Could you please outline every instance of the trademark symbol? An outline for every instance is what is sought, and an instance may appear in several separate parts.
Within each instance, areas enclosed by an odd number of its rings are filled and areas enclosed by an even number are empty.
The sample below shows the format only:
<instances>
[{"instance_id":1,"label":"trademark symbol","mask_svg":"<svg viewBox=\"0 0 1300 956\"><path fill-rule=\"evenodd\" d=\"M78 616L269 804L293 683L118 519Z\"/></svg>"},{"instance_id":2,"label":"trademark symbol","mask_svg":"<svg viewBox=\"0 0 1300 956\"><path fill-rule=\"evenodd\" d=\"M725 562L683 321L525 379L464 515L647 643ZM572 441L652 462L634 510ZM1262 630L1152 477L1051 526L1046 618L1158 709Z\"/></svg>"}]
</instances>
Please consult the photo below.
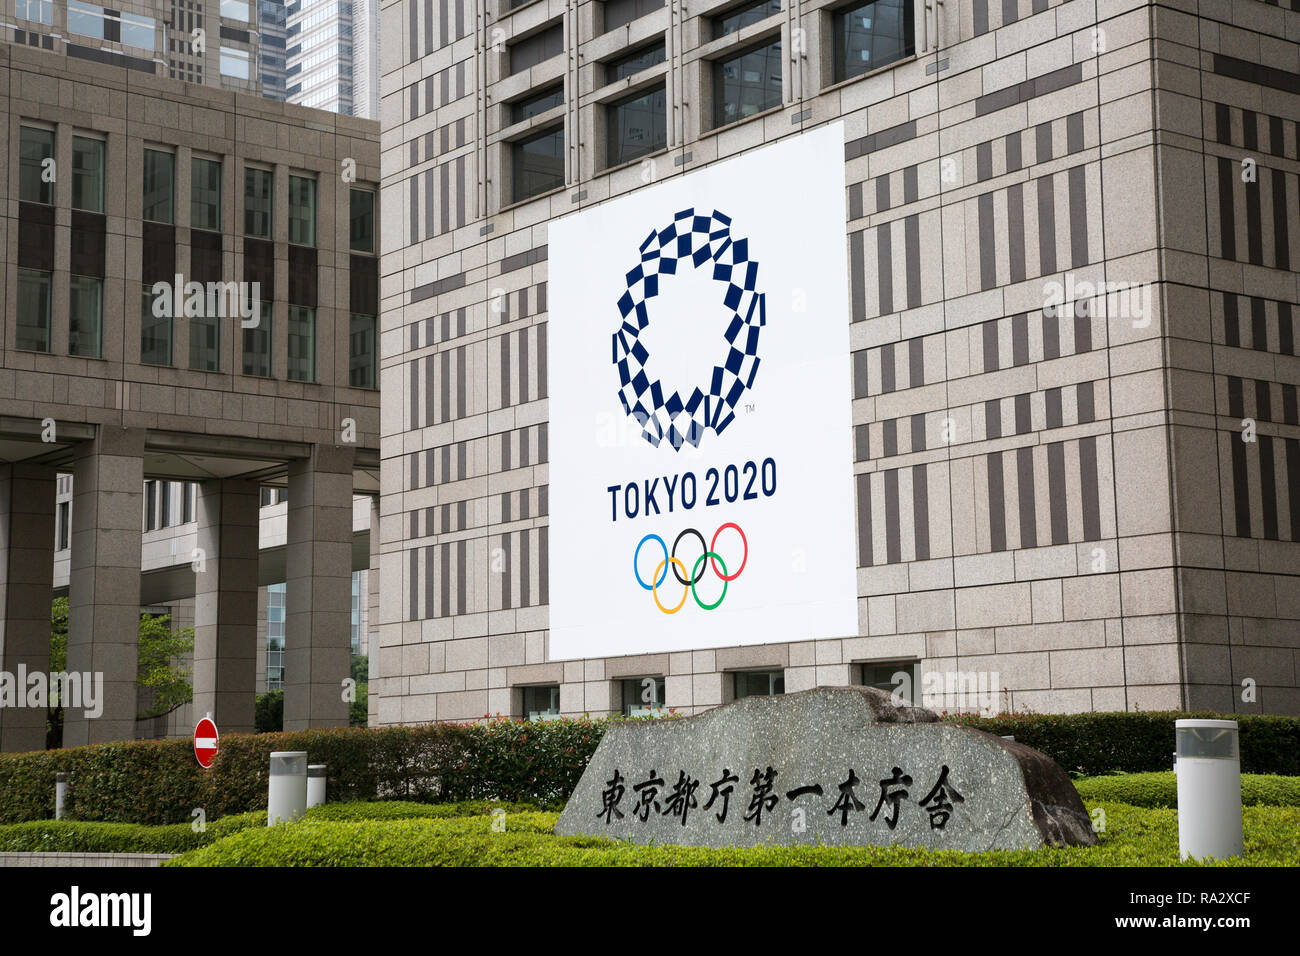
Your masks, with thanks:
<instances>
[{"instance_id":1,"label":"trademark symbol","mask_svg":"<svg viewBox=\"0 0 1300 956\"><path fill-rule=\"evenodd\" d=\"M745 404L745 410L747 414L752 413L756 410L756 404Z\"/></svg>"}]
</instances>

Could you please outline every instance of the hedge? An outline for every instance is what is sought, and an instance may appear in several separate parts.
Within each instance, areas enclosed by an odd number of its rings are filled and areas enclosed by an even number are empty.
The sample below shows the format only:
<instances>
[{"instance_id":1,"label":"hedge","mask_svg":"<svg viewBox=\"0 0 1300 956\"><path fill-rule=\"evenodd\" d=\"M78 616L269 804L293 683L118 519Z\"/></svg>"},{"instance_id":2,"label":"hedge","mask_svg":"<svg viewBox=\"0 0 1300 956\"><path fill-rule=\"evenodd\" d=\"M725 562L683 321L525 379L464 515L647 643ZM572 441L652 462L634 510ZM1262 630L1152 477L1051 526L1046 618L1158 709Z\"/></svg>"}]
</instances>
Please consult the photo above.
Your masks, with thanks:
<instances>
[{"instance_id":1,"label":"hedge","mask_svg":"<svg viewBox=\"0 0 1300 956\"><path fill-rule=\"evenodd\" d=\"M327 795L331 802L382 798L434 802L490 799L560 806L572 791L603 733L605 720L559 720L536 723L499 719L477 724L444 724L391 728L339 728L268 734L223 734L214 766L206 772L197 765L189 739L111 743L61 750L0 755L0 823L53 818L56 771L71 771L66 817L77 820L151 824L188 823L194 808L203 808L209 820L266 807L269 754L274 751L307 751L310 761L328 766Z\"/></svg>"},{"instance_id":2,"label":"hedge","mask_svg":"<svg viewBox=\"0 0 1300 956\"><path fill-rule=\"evenodd\" d=\"M343 803L328 803L308 810L304 818L306 822L349 822L415 819L443 819L490 815L499 809L510 815L537 812L539 808L530 804L497 803L490 801L470 801L445 804L430 804L405 801L387 801L377 802L356 801Z\"/></svg>"},{"instance_id":3,"label":"hedge","mask_svg":"<svg viewBox=\"0 0 1300 956\"><path fill-rule=\"evenodd\" d=\"M255 811L250 813L228 816L207 825L202 832L196 832L190 823L159 826L122 823L102 823L64 820L37 821L0 825L0 852L163 853L179 853L208 844L246 829L266 827L266 811Z\"/></svg>"},{"instance_id":4,"label":"hedge","mask_svg":"<svg viewBox=\"0 0 1300 956\"><path fill-rule=\"evenodd\" d=\"M197 766L189 739L126 742L21 754L0 754L0 823L53 818L55 772L72 771L67 815L70 819L151 824L188 823L193 809L203 807L209 820L266 807L269 754L277 750L306 750L311 762L327 764L329 801L400 799L428 803L487 799L560 807L575 787L609 720L566 719L536 723L499 719L476 724L444 724L376 729L346 728L279 733L223 735L214 767L206 772ZM949 718L1038 748L1075 775L1095 776L1115 771L1164 771L1170 768L1176 718L1216 714L1156 713L1100 713ZM1241 728L1242 771L1300 776L1300 718L1235 714Z\"/></svg>"},{"instance_id":5,"label":"hedge","mask_svg":"<svg viewBox=\"0 0 1300 956\"><path fill-rule=\"evenodd\" d=\"M1177 776L1171 771L1083 778L1073 782L1082 799L1112 801L1142 807L1166 807L1173 808L1177 806ZM1263 805L1300 807L1300 777L1242 774L1241 780L1242 806Z\"/></svg>"},{"instance_id":6,"label":"hedge","mask_svg":"<svg viewBox=\"0 0 1300 956\"><path fill-rule=\"evenodd\" d=\"M557 816L549 813L511 815L503 832L492 832L489 819L411 819L383 822L309 822L245 831L163 863L168 866L873 866L1178 866L1177 811L1104 803L1095 805L1105 811L1106 826L1099 846L971 853L890 847L769 847L720 849L661 845L644 846L592 837L558 837L547 832ZM1300 849L1293 836L1300 826L1300 807L1248 807L1243 810L1246 856L1209 865L1300 865Z\"/></svg>"},{"instance_id":7,"label":"hedge","mask_svg":"<svg viewBox=\"0 0 1300 956\"><path fill-rule=\"evenodd\" d=\"M1300 775L1300 718L1257 714L1218 714L1211 712L1096 712L1073 714L1006 714L989 717L958 715L947 718L1000 736L1013 735L1016 741L1039 750L1051 757L1066 771L1085 776L1096 776L1118 771L1131 773L1172 770L1176 720L1189 718L1236 719L1240 729L1241 768L1243 773Z\"/></svg>"}]
</instances>

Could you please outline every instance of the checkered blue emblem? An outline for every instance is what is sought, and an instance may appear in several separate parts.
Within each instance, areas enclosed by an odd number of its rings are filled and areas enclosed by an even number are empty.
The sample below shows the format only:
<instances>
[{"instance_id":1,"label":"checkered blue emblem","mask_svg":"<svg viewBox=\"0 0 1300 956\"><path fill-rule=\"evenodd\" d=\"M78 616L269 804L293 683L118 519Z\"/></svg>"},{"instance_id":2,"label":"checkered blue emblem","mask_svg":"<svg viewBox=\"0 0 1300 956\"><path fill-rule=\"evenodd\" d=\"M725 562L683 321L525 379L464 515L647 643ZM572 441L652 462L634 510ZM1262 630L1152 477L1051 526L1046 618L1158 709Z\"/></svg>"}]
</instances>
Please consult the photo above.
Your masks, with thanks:
<instances>
[{"instance_id":1,"label":"checkered blue emblem","mask_svg":"<svg viewBox=\"0 0 1300 956\"><path fill-rule=\"evenodd\" d=\"M625 412L641 423L643 437L656 448L666 439L675 451L686 442L697 448L706 428L720 435L735 417L735 409L744 391L752 386L759 364L757 351L760 328L765 324L765 296L756 290L758 263L750 258L748 240L732 238L730 217L717 210L698 216L693 208L678 212L667 227L651 232L640 247L640 263L626 274L627 289L617 302L622 322L612 337L613 359L620 378L619 398ZM709 267L719 285L724 310L730 317L724 333L726 351L721 363L714 366L709 382L694 388L685 398L678 390L666 395L660 381L646 372L649 353L638 337L649 324L647 303L659 293L661 277L674 275L683 260L695 268Z\"/></svg>"}]
</instances>

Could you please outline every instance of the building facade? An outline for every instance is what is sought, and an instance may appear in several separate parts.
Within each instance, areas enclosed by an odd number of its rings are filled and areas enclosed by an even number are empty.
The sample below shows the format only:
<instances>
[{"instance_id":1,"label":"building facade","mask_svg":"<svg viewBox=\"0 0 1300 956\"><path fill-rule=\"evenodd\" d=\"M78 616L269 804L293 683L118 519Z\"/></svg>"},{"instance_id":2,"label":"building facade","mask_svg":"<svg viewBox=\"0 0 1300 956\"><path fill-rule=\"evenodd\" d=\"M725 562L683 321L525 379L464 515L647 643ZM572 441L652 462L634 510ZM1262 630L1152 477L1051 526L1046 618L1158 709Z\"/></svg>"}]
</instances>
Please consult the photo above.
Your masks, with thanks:
<instances>
[{"instance_id":1,"label":"building facade","mask_svg":"<svg viewBox=\"0 0 1300 956\"><path fill-rule=\"evenodd\" d=\"M287 64L286 97L289 102L348 115L378 119L378 64L379 42L377 8L374 0L287 0Z\"/></svg>"},{"instance_id":2,"label":"building facade","mask_svg":"<svg viewBox=\"0 0 1300 956\"><path fill-rule=\"evenodd\" d=\"M1300 432L1296 330L1300 252L1300 10L1288 3L1011 0L735 3L730 0L535 0L526 3L398 0L383 5L383 173L381 590L375 719L381 724L531 715L628 712L650 701L691 713L752 693L978 673L996 681L996 709L1050 711L1190 709L1300 713ZM548 647L549 583L560 572L548 555L547 348L548 308L548 226L557 218L834 122L843 122L850 362L858 629L842 636L664 653L553 660ZM798 203L800 171L771 184L770 203Z\"/></svg>"},{"instance_id":3,"label":"building facade","mask_svg":"<svg viewBox=\"0 0 1300 956\"><path fill-rule=\"evenodd\" d=\"M193 601L195 713L211 712L223 730L252 730L257 673L258 585L284 581L286 728L347 723L340 687L350 672L352 573L368 543L355 534L354 497L378 492L378 398L376 385L378 129L372 122L321 113L210 85L184 83L124 65L0 43L0 80L8 106L0 146L6 155L0 247L3 348L0 359L0 448L3 454L0 671L46 672L56 556L66 559L69 606L68 671L103 676L102 714L66 713L64 745L137 737L136 645L141 610ZM44 710L0 710L0 748L39 749L44 745ZM263 548L258 528L265 487L287 490L281 546ZM172 558L177 536L158 533L165 498L168 515L193 531L189 560ZM68 522L59 524L58 475L71 475Z\"/></svg>"}]
</instances>

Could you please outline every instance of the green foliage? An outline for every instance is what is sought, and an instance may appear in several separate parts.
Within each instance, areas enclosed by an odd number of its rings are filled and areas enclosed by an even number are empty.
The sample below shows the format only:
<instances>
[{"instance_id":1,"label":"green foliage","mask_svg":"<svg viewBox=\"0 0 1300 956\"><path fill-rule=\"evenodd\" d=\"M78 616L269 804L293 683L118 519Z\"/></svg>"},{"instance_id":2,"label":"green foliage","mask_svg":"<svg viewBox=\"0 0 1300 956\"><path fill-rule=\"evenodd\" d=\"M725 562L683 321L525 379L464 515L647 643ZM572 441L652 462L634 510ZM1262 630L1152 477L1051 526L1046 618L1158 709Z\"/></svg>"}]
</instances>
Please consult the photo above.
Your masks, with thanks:
<instances>
[{"instance_id":1,"label":"green foliage","mask_svg":"<svg viewBox=\"0 0 1300 956\"><path fill-rule=\"evenodd\" d=\"M519 813L508 816L504 832L493 832L491 817L352 822L305 821L276 827L243 831L165 863L170 866L880 866L1179 866L1176 811L1104 803L1106 826L1099 846L976 853L885 847L771 847L718 849L662 845L644 846L592 837L557 838L550 832L557 815L544 813ZM1300 807L1249 807L1244 810L1246 859L1217 862L1225 866L1254 865L1294 866L1300 864L1300 848L1293 836L1300 824Z\"/></svg>"},{"instance_id":2,"label":"green foliage","mask_svg":"<svg viewBox=\"0 0 1300 956\"><path fill-rule=\"evenodd\" d=\"M23 823L0 825L0 852L163 853L177 853L203 846L246 829L266 826L265 810L225 818L208 824L202 832L195 832L191 823L181 823L165 826L149 826L136 824L71 821L32 821Z\"/></svg>"},{"instance_id":3,"label":"green foliage","mask_svg":"<svg viewBox=\"0 0 1300 956\"><path fill-rule=\"evenodd\" d=\"M342 803L328 803L308 810L304 819L308 821L325 822L346 822L411 819L445 819L457 817L491 815L497 808L509 814L537 812L538 807L528 804L495 803L490 801L468 801L453 803L429 804L406 801L354 801Z\"/></svg>"},{"instance_id":4,"label":"green foliage","mask_svg":"<svg viewBox=\"0 0 1300 956\"><path fill-rule=\"evenodd\" d=\"M255 704L255 733L279 732L283 730L283 711L284 693L283 689L274 689L256 697Z\"/></svg>"},{"instance_id":5,"label":"green foliage","mask_svg":"<svg viewBox=\"0 0 1300 956\"><path fill-rule=\"evenodd\" d=\"M1300 718L1251 714L1217 714L1210 712L1095 712L1072 714L1007 714L990 717L958 715L947 718L999 736L1013 735L1016 741L1044 752L1068 772L1095 776L1117 771L1133 773L1171 770L1173 762L1175 720L1191 718L1234 719L1240 727L1241 768L1243 773L1300 775Z\"/></svg>"},{"instance_id":6,"label":"green foliage","mask_svg":"<svg viewBox=\"0 0 1300 956\"><path fill-rule=\"evenodd\" d=\"M1160 772L1110 775L1076 780L1074 784L1084 801L1112 801L1140 807L1177 807L1177 776L1171 771ZM1242 774L1242 806L1263 805L1300 807L1300 777Z\"/></svg>"},{"instance_id":7,"label":"green foliage","mask_svg":"<svg viewBox=\"0 0 1300 956\"><path fill-rule=\"evenodd\" d=\"M53 816L54 773L71 771L67 810L71 819L160 824L187 822L192 808L203 807L209 819L265 808L270 752L307 751L310 761L328 766L327 792L329 801L404 799L427 803L478 800L558 806L571 793L605 729L604 720L561 720L532 724L503 719L480 724L438 724L414 727L321 729L286 733L223 734L214 766L206 772L197 765L189 739L113 743L63 750L0 755L0 822L48 819Z\"/></svg>"},{"instance_id":8,"label":"green foliage","mask_svg":"<svg viewBox=\"0 0 1300 956\"><path fill-rule=\"evenodd\" d=\"M151 691L151 705L137 716L137 720L146 720L166 715L191 701L193 696L191 669L185 665L186 657L194 651L194 629L187 627L173 632L169 615L142 615L139 628L138 663L138 683Z\"/></svg>"}]
</instances>

